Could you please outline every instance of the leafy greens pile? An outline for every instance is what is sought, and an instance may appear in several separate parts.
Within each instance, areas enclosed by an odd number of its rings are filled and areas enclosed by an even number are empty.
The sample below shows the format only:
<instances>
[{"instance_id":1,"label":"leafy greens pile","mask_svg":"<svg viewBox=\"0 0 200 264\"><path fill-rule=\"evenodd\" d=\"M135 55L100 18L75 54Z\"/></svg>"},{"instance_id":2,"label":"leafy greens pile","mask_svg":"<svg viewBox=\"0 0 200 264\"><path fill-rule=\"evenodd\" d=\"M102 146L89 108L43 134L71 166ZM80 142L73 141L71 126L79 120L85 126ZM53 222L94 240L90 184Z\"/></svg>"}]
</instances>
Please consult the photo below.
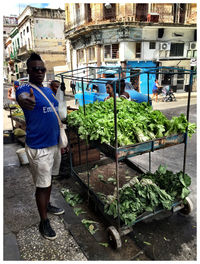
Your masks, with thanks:
<instances>
[{"instance_id":1,"label":"leafy greens pile","mask_svg":"<svg viewBox=\"0 0 200 264\"><path fill-rule=\"evenodd\" d=\"M132 225L139 215L145 212L153 212L158 205L167 210L170 210L174 201L177 199L183 199L188 196L190 192L188 187L191 183L191 179L188 175L181 172L174 173L165 169L167 168L163 166L159 166L158 170L154 173L147 173L140 176L142 178L135 177L128 183L122 186L122 187L119 191L119 198L120 202L119 207L121 220L127 225ZM105 213L112 216L116 218L118 214L117 207L117 194L116 189L113 195L108 195L104 200L105 204L104 209Z\"/></svg>"},{"instance_id":2,"label":"leafy greens pile","mask_svg":"<svg viewBox=\"0 0 200 264\"><path fill-rule=\"evenodd\" d=\"M188 123L184 114L182 114L178 117L174 117L170 120L158 110L153 110L151 106L146 103L138 103L121 98L116 99L118 135L118 142L119 146L123 146L137 143L162 137L185 132L188 124L188 135L191 136L195 132L196 124ZM79 110L71 112L67 118L69 127L77 127L81 139L95 140L99 140L108 144L114 145L115 134L114 125L114 102L113 98L111 98L104 102L95 102L92 104L85 104L85 115L83 107L80 107Z\"/></svg>"}]
</instances>

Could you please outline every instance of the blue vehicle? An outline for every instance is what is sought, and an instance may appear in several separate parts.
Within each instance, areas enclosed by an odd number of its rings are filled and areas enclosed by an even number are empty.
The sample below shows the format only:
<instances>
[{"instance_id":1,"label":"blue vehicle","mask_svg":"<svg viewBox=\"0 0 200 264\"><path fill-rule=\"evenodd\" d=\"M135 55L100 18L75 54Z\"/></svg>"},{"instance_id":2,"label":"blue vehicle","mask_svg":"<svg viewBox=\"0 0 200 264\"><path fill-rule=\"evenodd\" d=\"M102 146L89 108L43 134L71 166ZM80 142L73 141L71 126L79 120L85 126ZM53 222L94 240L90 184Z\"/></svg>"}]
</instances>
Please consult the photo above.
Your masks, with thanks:
<instances>
[{"instance_id":1,"label":"blue vehicle","mask_svg":"<svg viewBox=\"0 0 200 264\"><path fill-rule=\"evenodd\" d=\"M90 81L86 86L85 84L84 93L85 104L92 103L96 101L104 101L104 100L108 95L106 91L106 85L107 81L114 81L119 80L116 78L99 78L101 79L96 79L92 81ZM140 93L136 91L130 82L128 82L125 78L125 91L129 93L131 100L140 103L144 102L148 102L148 96ZM83 104L83 96L82 92L75 94L75 99L79 104L81 107ZM150 97L149 96L149 101L150 105L152 105L152 101Z\"/></svg>"}]
</instances>

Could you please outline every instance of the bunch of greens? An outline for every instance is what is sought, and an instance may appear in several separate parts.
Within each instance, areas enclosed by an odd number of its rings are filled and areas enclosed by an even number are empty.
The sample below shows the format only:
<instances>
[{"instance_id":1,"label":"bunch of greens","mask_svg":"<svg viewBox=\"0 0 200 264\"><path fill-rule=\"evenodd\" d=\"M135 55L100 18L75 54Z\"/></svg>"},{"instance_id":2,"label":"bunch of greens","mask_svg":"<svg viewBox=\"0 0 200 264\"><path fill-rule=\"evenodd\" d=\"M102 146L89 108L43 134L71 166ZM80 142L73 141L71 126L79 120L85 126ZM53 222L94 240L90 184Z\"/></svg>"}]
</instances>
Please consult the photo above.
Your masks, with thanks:
<instances>
[{"instance_id":1,"label":"bunch of greens","mask_svg":"<svg viewBox=\"0 0 200 264\"><path fill-rule=\"evenodd\" d=\"M143 179L139 181L136 176L129 184L125 184L119 191L120 199L120 217L123 222L127 225L132 225L133 223L139 215L146 211L151 212L155 210L155 208L161 204L165 209L171 209L172 203L173 201L170 195L167 194L165 190L161 189L154 183L148 179ZM108 200L104 207L105 213L112 216L116 218L118 214L117 208L117 204L116 193L112 196L108 196Z\"/></svg>"},{"instance_id":2,"label":"bunch of greens","mask_svg":"<svg viewBox=\"0 0 200 264\"><path fill-rule=\"evenodd\" d=\"M188 187L190 186L191 182L191 178L187 174L183 174L183 172L181 171L177 173L173 173L172 171L167 170L165 166L160 165L158 169L154 172L156 173L151 173L149 172L143 175L142 174L142 178L146 178L150 179L162 189L166 189L165 190L172 198L174 201L177 197L183 199L189 195L190 191Z\"/></svg>"},{"instance_id":3,"label":"bunch of greens","mask_svg":"<svg viewBox=\"0 0 200 264\"><path fill-rule=\"evenodd\" d=\"M151 106L146 103L138 103L121 98L117 98L116 101L117 116L118 136L118 142L119 146L123 146L141 142L175 134L184 133L186 129L188 125L188 135L191 136L195 131L197 125L188 123L184 114L181 114L180 117L174 117L170 120L161 112L158 110L153 110ZM67 117L69 127L77 127L81 139L98 140L102 143L104 142L108 144L114 145L115 134L114 129L114 101L112 97L104 102L95 102L92 104L85 105L85 114L82 106L79 110L71 112Z\"/></svg>"},{"instance_id":4,"label":"bunch of greens","mask_svg":"<svg viewBox=\"0 0 200 264\"><path fill-rule=\"evenodd\" d=\"M167 167L159 166L158 170L154 173L147 173L140 176L142 178L135 177L121 188L119 191L119 211L120 219L127 225L132 225L139 215L145 212L150 212L155 211L156 207L161 206L165 209L170 210L175 199L183 199L188 196L190 192L188 187L191 183L191 180L189 176L180 172L174 174L174 173L165 169ZM104 199L105 204L104 209L106 214L113 216L115 219L118 215L117 198L117 194L116 189L113 195L108 195L106 200Z\"/></svg>"}]
</instances>

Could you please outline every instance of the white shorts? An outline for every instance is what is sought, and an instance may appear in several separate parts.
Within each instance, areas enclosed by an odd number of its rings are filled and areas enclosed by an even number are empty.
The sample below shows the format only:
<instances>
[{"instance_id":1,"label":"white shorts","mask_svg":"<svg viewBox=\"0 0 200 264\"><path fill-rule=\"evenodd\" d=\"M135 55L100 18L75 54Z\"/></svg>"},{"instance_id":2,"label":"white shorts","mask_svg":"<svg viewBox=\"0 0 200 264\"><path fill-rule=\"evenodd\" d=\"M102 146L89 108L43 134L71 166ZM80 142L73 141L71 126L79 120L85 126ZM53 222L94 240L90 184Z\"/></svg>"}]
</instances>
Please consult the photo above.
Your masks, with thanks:
<instances>
[{"instance_id":1,"label":"white shorts","mask_svg":"<svg viewBox=\"0 0 200 264\"><path fill-rule=\"evenodd\" d=\"M36 187L38 187L45 188L50 186L51 185L52 175L58 175L59 173L61 158L61 149L56 145L51 147L39 149L33 149L25 145L25 148L26 152L29 162L31 174L32 174L34 183Z\"/></svg>"}]
</instances>

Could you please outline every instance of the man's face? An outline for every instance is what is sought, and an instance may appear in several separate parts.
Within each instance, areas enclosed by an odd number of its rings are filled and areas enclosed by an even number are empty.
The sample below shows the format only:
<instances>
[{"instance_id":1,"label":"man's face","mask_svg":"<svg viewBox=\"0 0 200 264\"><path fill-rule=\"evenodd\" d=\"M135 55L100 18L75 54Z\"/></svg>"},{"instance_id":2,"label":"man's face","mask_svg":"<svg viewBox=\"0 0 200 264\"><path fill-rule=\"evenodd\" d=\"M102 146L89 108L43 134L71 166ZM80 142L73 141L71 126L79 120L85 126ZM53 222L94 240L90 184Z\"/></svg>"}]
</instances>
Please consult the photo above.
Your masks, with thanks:
<instances>
[{"instance_id":1,"label":"man's face","mask_svg":"<svg viewBox=\"0 0 200 264\"><path fill-rule=\"evenodd\" d=\"M31 82L41 84L43 82L45 75L46 69L44 65L43 61L37 60L35 61L31 61L28 65L27 73L29 74L29 79Z\"/></svg>"},{"instance_id":2,"label":"man's face","mask_svg":"<svg viewBox=\"0 0 200 264\"><path fill-rule=\"evenodd\" d=\"M56 94L58 89L60 85L61 84L57 82L53 82L50 88L51 88L52 91Z\"/></svg>"}]
</instances>

